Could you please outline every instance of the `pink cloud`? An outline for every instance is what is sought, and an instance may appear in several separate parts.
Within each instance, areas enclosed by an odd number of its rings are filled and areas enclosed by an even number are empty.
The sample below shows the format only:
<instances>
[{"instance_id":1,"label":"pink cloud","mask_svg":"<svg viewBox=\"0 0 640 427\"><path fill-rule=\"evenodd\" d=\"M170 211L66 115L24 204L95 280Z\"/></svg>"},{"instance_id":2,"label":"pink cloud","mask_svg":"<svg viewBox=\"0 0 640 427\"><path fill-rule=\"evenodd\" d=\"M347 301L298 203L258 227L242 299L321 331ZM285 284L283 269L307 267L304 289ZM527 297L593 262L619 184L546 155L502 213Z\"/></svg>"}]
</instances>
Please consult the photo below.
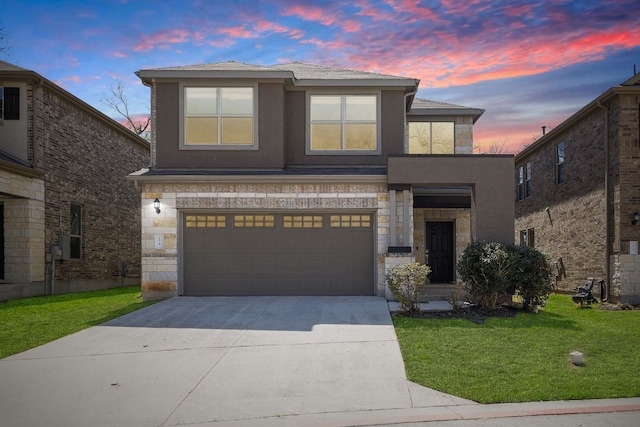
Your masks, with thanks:
<instances>
[{"instance_id":1,"label":"pink cloud","mask_svg":"<svg viewBox=\"0 0 640 427\"><path fill-rule=\"evenodd\" d=\"M255 33L246 29L245 24L233 27L221 28L216 30L217 33L226 35L230 37L243 38L255 38L259 36Z\"/></svg>"},{"instance_id":2,"label":"pink cloud","mask_svg":"<svg viewBox=\"0 0 640 427\"><path fill-rule=\"evenodd\" d=\"M134 51L139 52L147 52L156 48L165 49L174 44L187 42L189 39L189 33L187 30L179 29L170 29L168 30L158 31L148 35L142 35L140 41L133 48Z\"/></svg>"},{"instance_id":3,"label":"pink cloud","mask_svg":"<svg viewBox=\"0 0 640 427\"><path fill-rule=\"evenodd\" d=\"M360 22L356 20L345 20L343 23L342 27L344 31L349 32L356 32L360 30L361 28Z\"/></svg>"},{"instance_id":4,"label":"pink cloud","mask_svg":"<svg viewBox=\"0 0 640 427\"><path fill-rule=\"evenodd\" d=\"M282 16L296 16L304 20L317 22L328 27L337 21L337 17L335 13L331 13L317 6L301 5L296 5L281 12Z\"/></svg>"}]
</instances>

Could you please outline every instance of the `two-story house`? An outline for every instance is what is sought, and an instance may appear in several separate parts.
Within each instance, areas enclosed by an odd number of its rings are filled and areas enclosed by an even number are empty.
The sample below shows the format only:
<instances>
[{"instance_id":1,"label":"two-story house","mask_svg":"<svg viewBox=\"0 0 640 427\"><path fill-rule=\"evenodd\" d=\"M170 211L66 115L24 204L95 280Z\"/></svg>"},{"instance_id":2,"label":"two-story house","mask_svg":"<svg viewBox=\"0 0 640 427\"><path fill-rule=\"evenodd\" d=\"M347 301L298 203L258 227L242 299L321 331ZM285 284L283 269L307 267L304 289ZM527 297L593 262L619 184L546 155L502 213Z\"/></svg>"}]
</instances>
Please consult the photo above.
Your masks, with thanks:
<instances>
[{"instance_id":1,"label":"two-story house","mask_svg":"<svg viewBox=\"0 0 640 427\"><path fill-rule=\"evenodd\" d=\"M152 139L151 167L129 176L142 191L142 290L145 300L180 295L386 295L385 272L391 266L416 260L432 265L432 283L448 284L455 283L455 260L465 246L474 239L513 242L513 155L472 156L472 129L482 110L417 99L418 79L298 63L262 66L233 62L140 70L136 73L151 90Z\"/></svg>"},{"instance_id":2,"label":"two-story house","mask_svg":"<svg viewBox=\"0 0 640 427\"><path fill-rule=\"evenodd\" d=\"M37 295L103 288L138 282L140 275L140 198L134 185L126 180L127 175L149 164L149 143L110 118L37 73L0 61L0 300Z\"/></svg>"},{"instance_id":3,"label":"two-story house","mask_svg":"<svg viewBox=\"0 0 640 427\"><path fill-rule=\"evenodd\" d=\"M609 89L516 156L516 240L535 247L552 256L557 266L557 289L569 292L588 277L605 280L612 302L640 303L640 255L638 257L640 193L640 73L623 83Z\"/></svg>"}]
</instances>

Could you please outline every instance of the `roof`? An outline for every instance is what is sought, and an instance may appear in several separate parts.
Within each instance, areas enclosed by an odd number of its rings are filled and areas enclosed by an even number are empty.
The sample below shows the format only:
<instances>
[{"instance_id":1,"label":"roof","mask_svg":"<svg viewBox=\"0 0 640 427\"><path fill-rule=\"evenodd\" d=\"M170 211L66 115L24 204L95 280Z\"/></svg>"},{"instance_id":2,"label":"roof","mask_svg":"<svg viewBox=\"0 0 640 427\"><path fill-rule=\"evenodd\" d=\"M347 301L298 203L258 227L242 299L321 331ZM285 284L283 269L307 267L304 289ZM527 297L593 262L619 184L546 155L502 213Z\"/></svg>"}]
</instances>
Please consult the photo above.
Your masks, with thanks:
<instances>
[{"instance_id":1,"label":"roof","mask_svg":"<svg viewBox=\"0 0 640 427\"><path fill-rule=\"evenodd\" d=\"M419 83L418 79L327 66L297 62L267 66L256 65L233 61L199 64L140 70L136 72L143 82L148 82L152 79L159 78L177 79L186 78L215 78L254 79L258 78L265 79L282 79L294 86L373 86L417 88Z\"/></svg>"},{"instance_id":2,"label":"roof","mask_svg":"<svg viewBox=\"0 0 640 427\"><path fill-rule=\"evenodd\" d=\"M415 98L408 113L411 116L420 116L424 115L433 116L469 115L473 117L474 124L479 117L483 114L485 110L437 101L430 100L419 98Z\"/></svg>"},{"instance_id":3,"label":"roof","mask_svg":"<svg viewBox=\"0 0 640 427\"><path fill-rule=\"evenodd\" d=\"M625 94L633 94L640 95L640 73L636 73L634 76L619 85L613 86L571 116L556 127L551 130L518 153L515 158L516 163L520 162L525 157L542 147L548 142L554 139L558 135L569 128L578 121L596 109L605 109L603 103L606 102L616 95Z\"/></svg>"},{"instance_id":4,"label":"roof","mask_svg":"<svg viewBox=\"0 0 640 427\"><path fill-rule=\"evenodd\" d=\"M7 62L0 60L0 71L29 71L25 69L17 66L18 65L11 64Z\"/></svg>"}]
</instances>

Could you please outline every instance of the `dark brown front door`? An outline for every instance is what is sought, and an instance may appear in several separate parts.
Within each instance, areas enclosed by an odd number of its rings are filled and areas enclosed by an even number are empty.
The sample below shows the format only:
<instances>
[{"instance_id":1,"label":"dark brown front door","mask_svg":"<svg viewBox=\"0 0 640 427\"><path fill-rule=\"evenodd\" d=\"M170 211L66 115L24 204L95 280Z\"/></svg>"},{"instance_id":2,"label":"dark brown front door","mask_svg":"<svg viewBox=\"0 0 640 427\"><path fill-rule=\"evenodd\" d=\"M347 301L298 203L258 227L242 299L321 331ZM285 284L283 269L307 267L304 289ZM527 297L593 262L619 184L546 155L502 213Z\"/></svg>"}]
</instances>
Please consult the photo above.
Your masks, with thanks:
<instances>
[{"instance_id":1,"label":"dark brown front door","mask_svg":"<svg viewBox=\"0 0 640 427\"><path fill-rule=\"evenodd\" d=\"M426 222L426 263L431 269L431 273L429 277L431 283L449 283L453 281L454 275L453 226L453 222Z\"/></svg>"}]
</instances>

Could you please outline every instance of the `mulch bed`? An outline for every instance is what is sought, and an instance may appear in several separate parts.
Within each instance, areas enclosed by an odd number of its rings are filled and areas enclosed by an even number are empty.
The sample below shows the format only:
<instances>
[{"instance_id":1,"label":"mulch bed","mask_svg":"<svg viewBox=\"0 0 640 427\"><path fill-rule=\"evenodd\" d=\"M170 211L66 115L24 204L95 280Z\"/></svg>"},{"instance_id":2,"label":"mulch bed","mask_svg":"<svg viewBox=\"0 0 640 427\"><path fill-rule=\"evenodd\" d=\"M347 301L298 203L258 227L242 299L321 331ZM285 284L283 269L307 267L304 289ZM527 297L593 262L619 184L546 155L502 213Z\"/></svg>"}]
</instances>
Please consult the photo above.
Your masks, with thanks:
<instances>
[{"instance_id":1,"label":"mulch bed","mask_svg":"<svg viewBox=\"0 0 640 427\"><path fill-rule=\"evenodd\" d=\"M492 309L483 308L476 306L472 306L458 310L447 311L429 312L424 311L414 317L424 318L443 319L459 318L466 319L474 323L479 324L483 324L488 317L496 317L507 318L516 316L517 313L523 311L519 309L508 307L499 307ZM409 316L405 313L398 313L395 315L404 316Z\"/></svg>"}]
</instances>

